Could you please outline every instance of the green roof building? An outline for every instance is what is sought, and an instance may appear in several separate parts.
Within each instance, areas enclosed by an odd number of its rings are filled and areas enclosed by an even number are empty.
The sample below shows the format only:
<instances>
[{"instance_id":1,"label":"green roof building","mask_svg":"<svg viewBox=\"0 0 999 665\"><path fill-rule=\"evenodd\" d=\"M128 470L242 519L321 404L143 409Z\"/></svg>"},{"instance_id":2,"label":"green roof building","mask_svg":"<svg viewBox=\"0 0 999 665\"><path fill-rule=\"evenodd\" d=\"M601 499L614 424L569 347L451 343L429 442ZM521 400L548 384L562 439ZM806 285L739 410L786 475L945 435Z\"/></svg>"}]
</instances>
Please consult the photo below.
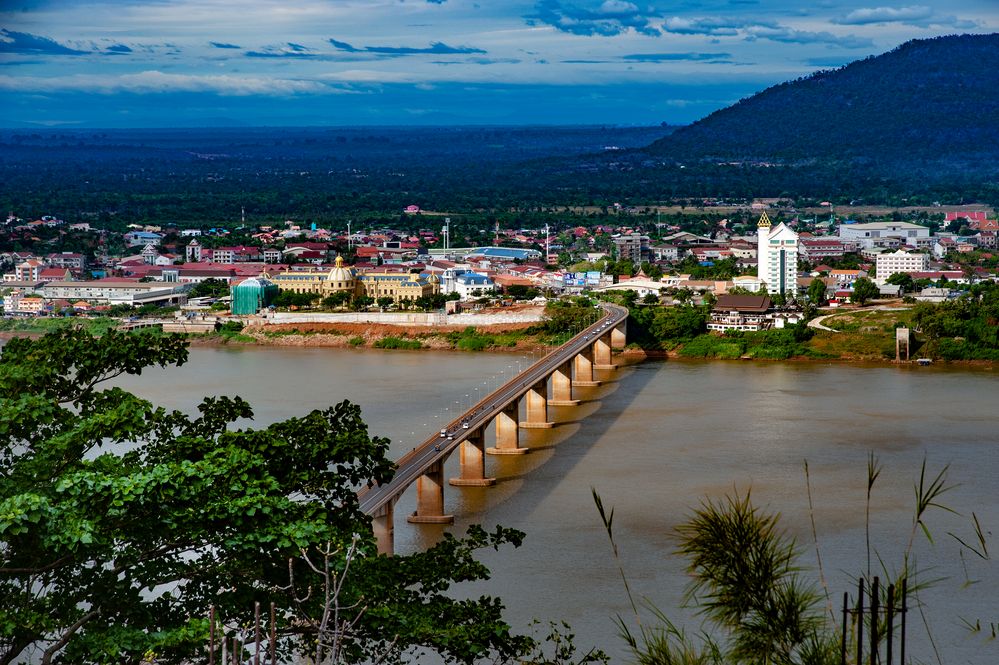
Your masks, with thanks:
<instances>
[{"instance_id":1,"label":"green roof building","mask_svg":"<svg viewBox=\"0 0 999 665\"><path fill-rule=\"evenodd\" d=\"M231 288L231 311L233 315L256 315L260 310L269 306L279 293L279 287L269 280L261 277L247 278Z\"/></svg>"}]
</instances>

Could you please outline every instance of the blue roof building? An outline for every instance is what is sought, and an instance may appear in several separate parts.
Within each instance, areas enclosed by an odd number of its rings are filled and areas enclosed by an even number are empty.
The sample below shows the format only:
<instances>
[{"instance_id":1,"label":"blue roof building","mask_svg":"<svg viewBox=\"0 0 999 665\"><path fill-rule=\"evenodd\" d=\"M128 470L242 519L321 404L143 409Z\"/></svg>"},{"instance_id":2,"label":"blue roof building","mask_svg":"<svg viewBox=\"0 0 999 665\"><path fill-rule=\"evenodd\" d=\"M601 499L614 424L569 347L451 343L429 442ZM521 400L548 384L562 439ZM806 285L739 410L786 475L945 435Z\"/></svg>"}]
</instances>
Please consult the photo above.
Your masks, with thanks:
<instances>
[{"instance_id":1,"label":"blue roof building","mask_svg":"<svg viewBox=\"0 0 999 665\"><path fill-rule=\"evenodd\" d=\"M472 250L465 255L466 258L474 256L503 260L522 260L524 261L538 259L542 258L542 252L533 249L523 248L493 247L480 247Z\"/></svg>"}]
</instances>

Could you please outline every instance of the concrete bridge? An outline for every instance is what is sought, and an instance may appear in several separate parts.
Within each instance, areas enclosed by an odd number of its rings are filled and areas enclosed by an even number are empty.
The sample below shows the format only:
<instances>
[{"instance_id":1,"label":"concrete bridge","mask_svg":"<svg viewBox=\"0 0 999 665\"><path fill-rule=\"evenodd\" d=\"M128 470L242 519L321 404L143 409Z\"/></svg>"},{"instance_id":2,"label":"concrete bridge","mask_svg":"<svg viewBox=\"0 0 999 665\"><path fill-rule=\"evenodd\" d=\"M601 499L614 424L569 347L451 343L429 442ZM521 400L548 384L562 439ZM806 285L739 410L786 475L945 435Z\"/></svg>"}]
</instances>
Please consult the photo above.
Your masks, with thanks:
<instances>
[{"instance_id":1,"label":"concrete bridge","mask_svg":"<svg viewBox=\"0 0 999 665\"><path fill-rule=\"evenodd\" d=\"M406 518L411 523L448 524L455 518L444 511L444 463L457 449L460 457L460 475L449 480L449 485L485 487L495 485L495 479L485 476L485 455L517 455L527 453L528 449L520 445L519 429L550 428L554 425L548 419L548 406L576 406L580 401L573 398L573 388L601 385L594 378L593 369L613 369L612 349L625 346L627 308L603 303L604 316L473 406L398 461L396 472L391 482L360 491L359 498L361 509L373 518L373 526L380 553L393 553L394 505L409 486L415 482L417 487L417 510ZM485 427L495 425L495 447L485 448ZM519 421L521 400L525 402L525 420ZM551 383L551 397L548 388L549 379Z\"/></svg>"}]
</instances>

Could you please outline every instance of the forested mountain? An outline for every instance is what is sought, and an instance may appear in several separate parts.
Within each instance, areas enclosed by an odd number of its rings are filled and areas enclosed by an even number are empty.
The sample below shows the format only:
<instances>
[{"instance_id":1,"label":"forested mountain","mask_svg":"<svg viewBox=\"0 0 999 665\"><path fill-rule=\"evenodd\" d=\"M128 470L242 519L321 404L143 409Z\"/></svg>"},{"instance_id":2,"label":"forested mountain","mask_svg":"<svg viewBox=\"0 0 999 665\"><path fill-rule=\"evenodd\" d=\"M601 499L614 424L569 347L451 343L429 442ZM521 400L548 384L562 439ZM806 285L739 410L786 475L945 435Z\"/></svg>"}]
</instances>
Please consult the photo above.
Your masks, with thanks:
<instances>
[{"instance_id":1,"label":"forested mountain","mask_svg":"<svg viewBox=\"0 0 999 665\"><path fill-rule=\"evenodd\" d=\"M889 52L772 87L717 112L650 145L644 153L683 162L763 162L790 165L829 163L879 170L888 178L929 168L930 173L993 172L999 157L999 34L952 36L910 41Z\"/></svg>"}]
</instances>

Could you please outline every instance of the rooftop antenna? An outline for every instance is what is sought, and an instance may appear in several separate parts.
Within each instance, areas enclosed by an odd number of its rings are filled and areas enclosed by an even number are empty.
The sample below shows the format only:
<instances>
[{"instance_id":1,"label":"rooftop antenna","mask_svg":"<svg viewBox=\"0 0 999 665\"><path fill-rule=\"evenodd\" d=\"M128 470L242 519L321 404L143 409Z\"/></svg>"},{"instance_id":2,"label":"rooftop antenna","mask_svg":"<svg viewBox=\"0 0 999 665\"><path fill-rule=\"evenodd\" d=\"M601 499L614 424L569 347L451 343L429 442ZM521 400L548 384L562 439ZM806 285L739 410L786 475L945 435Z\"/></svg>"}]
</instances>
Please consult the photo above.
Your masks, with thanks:
<instances>
[{"instance_id":1,"label":"rooftop antenna","mask_svg":"<svg viewBox=\"0 0 999 665\"><path fill-rule=\"evenodd\" d=\"M498 218L495 222L494 244L498 245L500 244L499 223Z\"/></svg>"},{"instance_id":2,"label":"rooftop antenna","mask_svg":"<svg viewBox=\"0 0 999 665\"><path fill-rule=\"evenodd\" d=\"M348 249L352 249L352 243L351 224L351 220L348 220L347 225L348 245Z\"/></svg>"},{"instance_id":3,"label":"rooftop antenna","mask_svg":"<svg viewBox=\"0 0 999 665\"><path fill-rule=\"evenodd\" d=\"M450 234L449 230L450 222L450 218L446 217L444 221L445 224L442 230L443 237L444 243L444 249L446 255L449 250L450 246L449 244Z\"/></svg>"},{"instance_id":4,"label":"rooftop antenna","mask_svg":"<svg viewBox=\"0 0 999 665\"><path fill-rule=\"evenodd\" d=\"M546 223L545 229L546 237L546 247L545 245L546 251L545 259L546 265L549 261L550 253L550 229L549 224Z\"/></svg>"}]
</instances>

